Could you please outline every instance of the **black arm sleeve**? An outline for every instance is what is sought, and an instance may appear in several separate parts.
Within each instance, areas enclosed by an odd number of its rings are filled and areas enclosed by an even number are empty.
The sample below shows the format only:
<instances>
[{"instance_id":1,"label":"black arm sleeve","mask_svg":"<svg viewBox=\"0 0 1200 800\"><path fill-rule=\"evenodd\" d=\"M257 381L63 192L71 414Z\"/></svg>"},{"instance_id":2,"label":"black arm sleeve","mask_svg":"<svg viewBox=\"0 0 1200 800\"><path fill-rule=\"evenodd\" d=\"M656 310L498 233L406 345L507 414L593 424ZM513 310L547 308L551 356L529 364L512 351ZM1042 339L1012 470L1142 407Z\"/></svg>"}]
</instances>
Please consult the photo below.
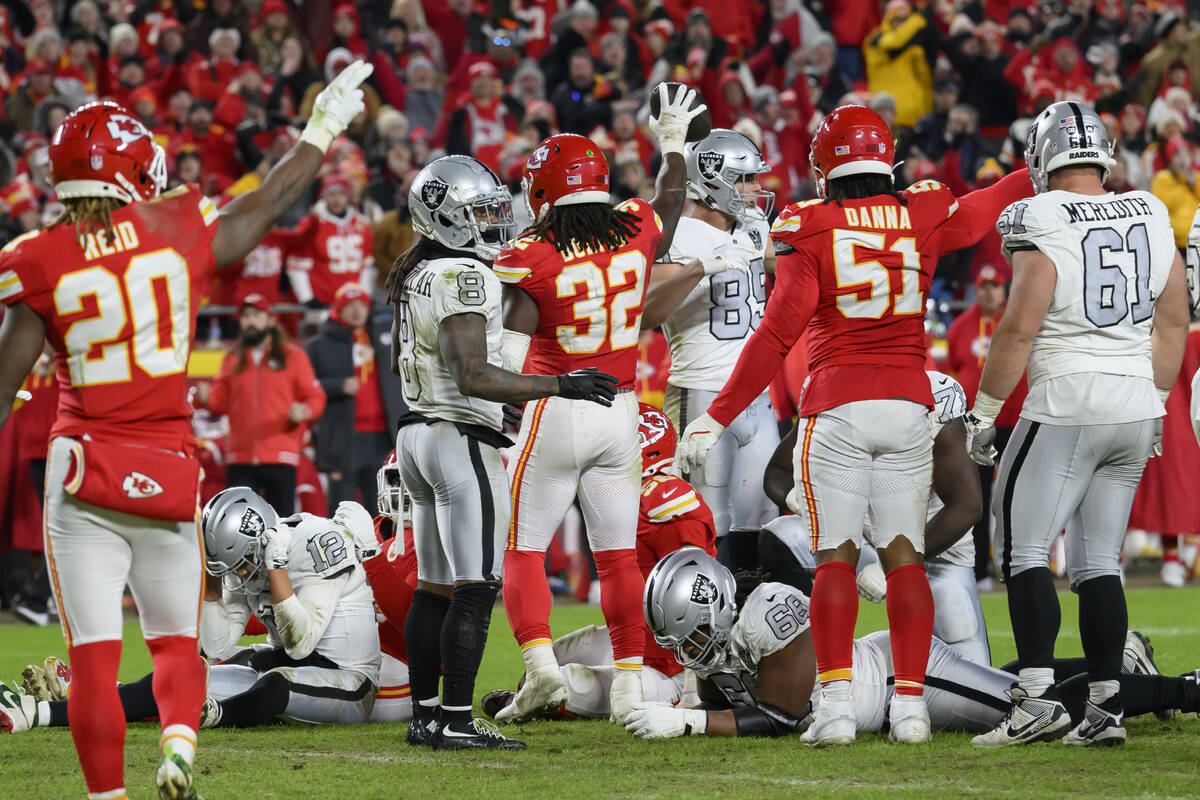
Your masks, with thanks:
<instances>
[{"instance_id":1,"label":"black arm sleeve","mask_svg":"<svg viewBox=\"0 0 1200 800\"><path fill-rule=\"evenodd\" d=\"M780 737L794 732L802 720L768 703L759 701L755 706L739 706L733 710L734 718L738 737Z\"/></svg>"}]
</instances>

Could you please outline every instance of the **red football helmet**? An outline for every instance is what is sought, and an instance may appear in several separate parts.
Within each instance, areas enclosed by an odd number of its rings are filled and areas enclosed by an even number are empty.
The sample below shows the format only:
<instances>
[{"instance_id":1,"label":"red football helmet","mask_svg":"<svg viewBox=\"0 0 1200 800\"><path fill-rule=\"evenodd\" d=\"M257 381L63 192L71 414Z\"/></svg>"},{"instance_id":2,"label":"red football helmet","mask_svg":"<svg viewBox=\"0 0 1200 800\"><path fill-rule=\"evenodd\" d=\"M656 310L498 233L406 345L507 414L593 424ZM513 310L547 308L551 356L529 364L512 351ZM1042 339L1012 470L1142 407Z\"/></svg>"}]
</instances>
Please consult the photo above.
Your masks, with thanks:
<instances>
[{"instance_id":1,"label":"red football helmet","mask_svg":"<svg viewBox=\"0 0 1200 800\"><path fill-rule=\"evenodd\" d=\"M668 418L658 408L640 401L638 433L643 465L643 477L647 477L663 470L672 463L677 443L677 434Z\"/></svg>"},{"instance_id":2,"label":"red football helmet","mask_svg":"<svg viewBox=\"0 0 1200 800\"><path fill-rule=\"evenodd\" d=\"M573 134L558 134L547 138L532 152L524 168L522 185L531 216L540 220L553 206L589 203L607 203L609 199L609 171L608 164L600 148L588 138Z\"/></svg>"},{"instance_id":3,"label":"red football helmet","mask_svg":"<svg viewBox=\"0 0 1200 800\"><path fill-rule=\"evenodd\" d=\"M59 199L91 197L113 197L127 203L156 198L165 187L167 178L165 154L138 118L116 103L105 101L86 104L68 115L54 133L49 149L49 154L55 191Z\"/></svg>"},{"instance_id":4,"label":"red football helmet","mask_svg":"<svg viewBox=\"0 0 1200 800\"><path fill-rule=\"evenodd\" d=\"M892 175L895 152L894 140L888 125L875 111L861 105L848 105L836 108L824 118L813 137L811 148L811 162L816 173L818 194L825 197L826 181L855 174L871 174Z\"/></svg>"}]
</instances>

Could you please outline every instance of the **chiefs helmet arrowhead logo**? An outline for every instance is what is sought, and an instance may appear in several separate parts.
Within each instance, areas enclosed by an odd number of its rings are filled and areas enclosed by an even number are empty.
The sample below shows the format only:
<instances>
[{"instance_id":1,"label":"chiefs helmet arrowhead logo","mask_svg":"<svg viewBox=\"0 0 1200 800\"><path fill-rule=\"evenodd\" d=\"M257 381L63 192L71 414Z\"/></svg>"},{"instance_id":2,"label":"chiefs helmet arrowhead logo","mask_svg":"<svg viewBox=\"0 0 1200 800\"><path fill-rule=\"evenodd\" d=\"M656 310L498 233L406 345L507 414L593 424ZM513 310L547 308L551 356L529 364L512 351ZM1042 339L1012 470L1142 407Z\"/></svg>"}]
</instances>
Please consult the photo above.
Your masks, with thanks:
<instances>
[{"instance_id":1,"label":"chiefs helmet arrowhead logo","mask_svg":"<svg viewBox=\"0 0 1200 800\"><path fill-rule=\"evenodd\" d=\"M531 170L540 168L549 157L550 153L549 147L545 145L541 145L532 152L527 162L526 168Z\"/></svg>"},{"instance_id":2,"label":"chiefs helmet arrowhead logo","mask_svg":"<svg viewBox=\"0 0 1200 800\"><path fill-rule=\"evenodd\" d=\"M161 485L152 478L137 471L133 471L125 476L122 482L122 489L130 499L146 499L160 494L164 491Z\"/></svg>"}]
</instances>

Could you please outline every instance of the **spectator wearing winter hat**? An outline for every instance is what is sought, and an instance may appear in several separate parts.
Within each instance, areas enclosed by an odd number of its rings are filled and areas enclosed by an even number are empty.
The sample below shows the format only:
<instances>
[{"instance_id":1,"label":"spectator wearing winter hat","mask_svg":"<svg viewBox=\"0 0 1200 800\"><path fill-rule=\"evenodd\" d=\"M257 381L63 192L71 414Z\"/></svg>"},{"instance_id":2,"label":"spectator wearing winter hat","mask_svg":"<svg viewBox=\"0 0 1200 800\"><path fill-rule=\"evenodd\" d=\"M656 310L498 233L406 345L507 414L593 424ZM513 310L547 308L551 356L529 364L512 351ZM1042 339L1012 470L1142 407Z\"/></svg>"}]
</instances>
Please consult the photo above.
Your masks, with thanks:
<instances>
[{"instance_id":1,"label":"spectator wearing winter hat","mask_svg":"<svg viewBox=\"0 0 1200 800\"><path fill-rule=\"evenodd\" d=\"M361 20L357 9L353 3L344 0L337 4L333 10L331 30L332 36L328 45L323 49L325 54L336 48L345 48L356 58L367 58L368 54L367 44L362 35Z\"/></svg>"},{"instance_id":2,"label":"spectator wearing winter hat","mask_svg":"<svg viewBox=\"0 0 1200 800\"><path fill-rule=\"evenodd\" d=\"M248 119L265 124L266 111L268 96L260 69L252 62L242 62L218 98L214 110L214 121L227 129L237 131L239 125ZM248 158L243 148L242 155L244 165L253 168L259 161L255 158ZM264 144L271 138L267 132L259 143Z\"/></svg>"},{"instance_id":3,"label":"spectator wearing winter hat","mask_svg":"<svg viewBox=\"0 0 1200 800\"><path fill-rule=\"evenodd\" d=\"M64 118L74 109L74 105L68 98L58 95L51 95L38 103L34 113L33 130L47 139L51 138Z\"/></svg>"},{"instance_id":4,"label":"spectator wearing winter hat","mask_svg":"<svg viewBox=\"0 0 1200 800\"><path fill-rule=\"evenodd\" d=\"M244 60L254 60L255 48L250 36L249 16L241 0L208 0L200 12L188 23L187 34L191 48L204 57L209 56L210 38L214 30L232 28L237 30L239 34L238 58Z\"/></svg>"},{"instance_id":5,"label":"spectator wearing winter hat","mask_svg":"<svg viewBox=\"0 0 1200 800\"><path fill-rule=\"evenodd\" d=\"M303 96L296 115L303 119L309 119L317 96L339 73L356 60L354 55L347 48L333 48L326 57L324 64L324 80L310 84ZM361 119L373 119L378 110L383 104L377 92L369 85L364 83L359 87L363 93L365 112L351 124L351 128L362 124Z\"/></svg>"},{"instance_id":6,"label":"spectator wearing winter hat","mask_svg":"<svg viewBox=\"0 0 1200 800\"><path fill-rule=\"evenodd\" d=\"M23 79L17 87L4 101L4 118L17 130L33 129L34 124L35 111L39 103L54 94L53 84L54 68L50 63L40 59L35 59L27 63Z\"/></svg>"},{"instance_id":7,"label":"spectator wearing winter hat","mask_svg":"<svg viewBox=\"0 0 1200 800\"><path fill-rule=\"evenodd\" d=\"M282 43L287 37L300 35L293 24L287 3L283 0L264 0L259 10L259 23L251 30L251 41L255 47L257 63L262 70L270 74L278 72L282 63Z\"/></svg>"},{"instance_id":8,"label":"spectator wearing winter hat","mask_svg":"<svg viewBox=\"0 0 1200 800\"><path fill-rule=\"evenodd\" d=\"M496 68L486 61L480 61L470 66L471 78L469 96L453 112L447 120L445 138L447 154L472 155L493 170L498 170L500 152L508 136L515 134L519 126L518 117L507 107L498 93L498 74Z\"/></svg>"},{"instance_id":9,"label":"spectator wearing winter hat","mask_svg":"<svg viewBox=\"0 0 1200 800\"><path fill-rule=\"evenodd\" d=\"M242 300L239 318L239 334L234 347L226 354L214 381L197 385L195 404L217 415L228 415L229 429L225 451L228 484L248 486L260 493L282 517L294 512L296 473L307 421L320 417L325 408L325 397L306 352L288 341L265 297L253 293Z\"/></svg>"},{"instance_id":10,"label":"spectator wearing winter hat","mask_svg":"<svg viewBox=\"0 0 1200 800\"><path fill-rule=\"evenodd\" d=\"M806 43L807 63L804 70L808 77L808 92L811 103L823 114L827 114L839 105L841 98L850 92L851 86L838 68L836 56L837 48L833 37L822 31Z\"/></svg>"},{"instance_id":11,"label":"spectator wearing winter hat","mask_svg":"<svg viewBox=\"0 0 1200 800\"><path fill-rule=\"evenodd\" d=\"M1190 73L1191 83L1189 89L1194 96L1200 93L1200 29L1171 7L1159 17L1154 29L1154 37L1159 43L1142 59L1140 71L1132 81L1136 86L1136 99L1145 107L1149 107L1153 100L1158 94L1167 77L1168 70L1173 63L1182 62Z\"/></svg>"},{"instance_id":12,"label":"spectator wearing winter hat","mask_svg":"<svg viewBox=\"0 0 1200 800\"><path fill-rule=\"evenodd\" d=\"M914 12L908 0L888 0L882 23L868 34L863 46L868 86L871 92L886 91L897 99L896 125L910 128L932 108L930 64L925 45L930 35L926 19L920 14Z\"/></svg>"},{"instance_id":13,"label":"spectator wearing winter hat","mask_svg":"<svg viewBox=\"0 0 1200 800\"><path fill-rule=\"evenodd\" d=\"M374 509L377 499L376 473L394 445L394 434L406 409L400 378L388 366L391 362L391 315L370 316L370 296L364 285L348 283L340 287L335 296L330 317L305 347L319 382L326 395L326 408L314 430L317 468L328 476L330 514L340 501L354 500L357 491L364 506Z\"/></svg>"},{"instance_id":14,"label":"spectator wearing winter hat","mask_svg":"<svg viewBox=\"0 0 1200 800\"><path fill-rule=\"evenodd\" d=\"M1149 190L1165 204L1170 215L1176 246L1182 251L1186 249L1188 235L1200 201L1200 184L1197 180L1200 174L1194 166L1195 156L1191 145L1182 135L1176 135L1167 141L1163 151L1167 162L1166 168L1155 174Z\"/></svg>"},{"instance_id":15,"label":"spectator wearing winter hat","mask_svg":"<svg viewBox=\"0 0 1200 800\"><path fill-rule=\"evenodd\" d=\"M175 18L167 18L162 21L159 27L156 46L146 62L147 74L154 79L161 79L169 69L178 69L186 77L186 66L201 59L201 55L190 48L183 25Z\"/></svg>"},{"instance_id":16,"label":"spectator wearing winter hat","mask_svg":"<svg viewBox=\"0 0 1200 800\"><path fill-rule=\"evenodd\" d=\"M437 73L431 60L424 56L410 57L408 64L408 89L403 110L413 128L423 128L429 132L436 127L441 114L444 101L444 92L436 86Z\"/></svg>"},{"instance_id":17,"label":"spectator wearing winter hat","mask_svg":"<svg viewBox=\"0 0 1200 800\"><path fill-rule=\"evenodd\" d=\"M1016 90L1004 77L1004 70L1009 58L1003 51L1003 29L990 21L977 26L964 16L959 17L965 21L957 34L953 33L944 45L944 51L963 80L962 100L979 111L982 127L1007 126L1014 118L1016 106Z\"/></svg>"},{"instance_id":18,"label":"spectator wearing winter hat","mask_svg":"<svg viewBox=\"0 0 1200 800\"><path fill-rule=\"evenodd\" d=\"M205 100L192 100L188 110L187 123L183 130L174 137L168 150L173 154L190 145L200 154L204 167L203 182L208 192L217 194L239 177L243 171L234 134L214 121L213 106Z\"/></svg>"},{"instance_id":19,"label":"spectator wearing winter hat","mask_svg":"<svg viewBox=\"0 0 1200 800\"><path fill-rule=\"evenodd\" d=\"M364 273L373 267L373 244L371 226L351 204L352 187L348 179L337 173L331 173L322 182L320 198L311 211L297 226L292 255L288 258L287 269L292 288L299 301L315 308L332 306L338 289L348 283L364 283Z\"/></svg>"},{"instance_id":20,"label":"spectator wearing winter hat","mask_svg":"<svg viewBox=\"0 0 1200 800\"><path fill-rule=\"evenodd\" d=\"M570 62L580 50L589 51L598 34L599 16L596 6L586 0L575 0L567 12L568 18L568 27L557 35L552 47L539 58L539 64L545 76L546 87L559 87L564 85L570 80L571 74Z\"/></svg>"},{"instance_id":21,"label":"spectator wearing winter hat","mask_svg":"<svg viewBox=\"0 0 1200 800\"><path fill-rule=\"evenodd\" d=\"M70 75L56 77L56 87L77 105L97 99L100 94L100 82L103 76L103 64L95 38L82 28L76 27L70 30L67 37L66 60Z\"/></svg>"},{"instance_id":22,"label":"spectator wearing winter hat","mask_svg":"<svg viewBox=\"0 0 1200 800\"><path fill-rule=\"evenodd\" d=\"M230 83L238 75L240 64L237 54L241 44L241 34L234 28L218 28L211 33L209 39L209 58L197 61L186 69L186 86L194 98L204 100L215 105Z\"/></svg>"},{"instance_id":23,"label":"spectator wearing winter hat","mask_svg":"<svg viewBox=\"0 0 1200 800\"><path fill-rule=\"evenodd\" d=\"M407 24L401 17L390 17L386 23L380 40L371 60L374 67L373 77L378 87L381 98L386 104L400 109L404 108L407 89L406 82L406 73L410 56L408 28Z\"/></svg>"},{"instance_id":24,"label":"spectator wearing winter hat","mask_svg":"<svg viewBox=\"0 0 1200 800\"><path fill-rule=\"evenodd\" d=\"M570 55L568 80L554 90L549 99L555 110L560 129L564 132L586 135L597 127L610 128L612 116L611 102L619 97L608 83L598 79L594 71L594 65L590 52L580 48ZM553 86L553 82L548 79L546 84Z\"/></svg>"}]
</instances>

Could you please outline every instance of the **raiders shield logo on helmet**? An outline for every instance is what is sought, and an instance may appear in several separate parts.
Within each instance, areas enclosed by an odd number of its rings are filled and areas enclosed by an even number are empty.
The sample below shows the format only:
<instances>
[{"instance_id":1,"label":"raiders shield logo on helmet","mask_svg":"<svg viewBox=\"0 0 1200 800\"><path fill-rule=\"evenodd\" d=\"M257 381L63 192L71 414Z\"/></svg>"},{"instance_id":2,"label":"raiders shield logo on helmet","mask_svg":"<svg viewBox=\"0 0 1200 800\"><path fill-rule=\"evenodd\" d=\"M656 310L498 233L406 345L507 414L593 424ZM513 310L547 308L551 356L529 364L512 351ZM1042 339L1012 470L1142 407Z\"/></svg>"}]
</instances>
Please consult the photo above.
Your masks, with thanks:
<instances>
[{"instance_id":1,"label":"raiders shield logo on helmet","mask_svg":"<svg viewBox=\"0 0 1200 800\"><path fill-rule=\"evenodd\" d=\"M692 602L706 605L711 603L716 599L717 593L717 589L713 581L703 574L696 576L692 589L690 598Z\"/></svg>"},{"instance_id":2,"label":"raiders shield logo on helmet","mask_svg":"<svg viewBox=\"0 0 1200 800\"><path fill-rule=\"evenodd\" d=\"M439 180L429 180L422 186L421 195L423 203L432 211L437 209L442 205L448 190L448 184Z\"/></svg>"},{"instance_id":3,"label":"raiders shield logo on helmet","mask_svg":"<svg viewBox=\"0 0 1200 800\"><path fill-rule=\"evenodd\" d=\"M719 174L723 166L724 158L724 154L712 151L705 151L698 154L698 167L703 178L711 180L716 178Z\"/></svg>"},{"instance_id":4,"label":"raiders shield logo on helmet","mask_svg":"<svg viewBox=\"0 0 1200 800\"><path fill-rule=\"evenodd\" d=\"M758 229L750 228L748 232L752 243L755 249L761 251L763 246L761 233Z\"/></svg>"},{"instance_id":5,"label":"raiders shield logo on helmet","mask_svg":"<svg viewBox=\"0 0 1200 800\"><path fill-rule=\"evenodd\" d=\"M261 515L253 509L247 508L242 518L239 528L239 532L245 535L257 538L265 529L265 522Z\"/></svg>"}]
</instances>

